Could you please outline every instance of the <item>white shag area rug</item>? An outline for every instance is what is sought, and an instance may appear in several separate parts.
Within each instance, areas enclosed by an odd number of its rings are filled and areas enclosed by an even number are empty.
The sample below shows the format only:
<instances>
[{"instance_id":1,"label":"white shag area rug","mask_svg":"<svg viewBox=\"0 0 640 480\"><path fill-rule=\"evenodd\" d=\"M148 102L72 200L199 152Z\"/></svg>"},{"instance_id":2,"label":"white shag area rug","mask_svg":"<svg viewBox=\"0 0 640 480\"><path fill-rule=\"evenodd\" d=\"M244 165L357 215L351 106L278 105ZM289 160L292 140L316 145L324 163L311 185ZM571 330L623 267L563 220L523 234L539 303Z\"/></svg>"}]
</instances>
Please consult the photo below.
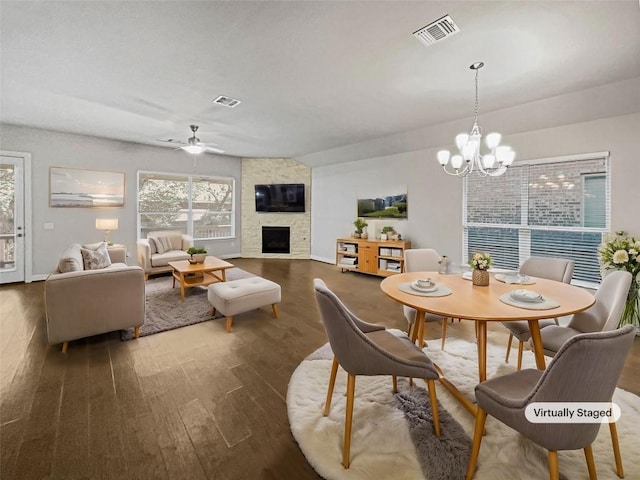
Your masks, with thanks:
<instances>
[{"instance_id":1,"label":"white shag area rug","mask_svg":"<svg viewBox=\"0 0 640 480\"><path fill-rule=\"evenodd\" d=\"M290 379L287 395L288 414L292 432L306 458L319 475L328 480L378 479L409 480L429 479L422 472L403 412L397 408L392 391L391 377L357 377L351 448L351 466L346 470L341 466L346 396L346 373L340 368L336 381L330 416L322 416L333 355L328 344L308 356L297 368ZM479 480L548 479L547 452L492 417L488 417L475 476ZM437 342L431 342L425 351L443 370L448 379L471 399L478 376L476 344L462 339L448 338L443 352ZM617 425L626 479L640 479L640 456L637 451L640 440L640 397L617 388L613 399L621 408L622 416ZM608 426L604 423L593 446L597 474L599 479L617 479L610 435ZM568 479L589 479L583 450L559 452L560 475ZM473 437L474 418L436 381L439 402L460 424L469 438ZM489 345L487 357L488 377L515 371L515 365L503 363L506 346ZM523 368L536 368L533 353L524 351ZM421 387L427 387L422 380L415 382Z\"/></svg>"}]
</instances>

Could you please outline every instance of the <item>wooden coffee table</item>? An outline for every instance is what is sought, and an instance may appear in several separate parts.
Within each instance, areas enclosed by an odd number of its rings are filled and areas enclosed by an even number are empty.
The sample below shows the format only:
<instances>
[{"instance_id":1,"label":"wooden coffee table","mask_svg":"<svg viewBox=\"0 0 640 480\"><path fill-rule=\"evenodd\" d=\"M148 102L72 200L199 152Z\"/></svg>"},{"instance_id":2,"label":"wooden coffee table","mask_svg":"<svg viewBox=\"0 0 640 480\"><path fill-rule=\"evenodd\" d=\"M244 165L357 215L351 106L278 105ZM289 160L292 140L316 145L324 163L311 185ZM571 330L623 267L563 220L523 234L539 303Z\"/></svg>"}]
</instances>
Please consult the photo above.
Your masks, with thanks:
<instances>
[{"instance_id":1,"label":"wooden coffee table","mask_svg":"<svg viewBox=\"0 0 640 480\"><path fill-rule=\"evenodd\" d=\"M226 269L233 268L233 264L213 256L207 256L203 263L191 264L188 260L174 261L169 263L173 270L173 288L175 288L176 280L180 281L181 295L181 301L184 302L185 296L185 289L198 286L206 286L214 283L226 281Z\"/></svg>"}]
</instances>

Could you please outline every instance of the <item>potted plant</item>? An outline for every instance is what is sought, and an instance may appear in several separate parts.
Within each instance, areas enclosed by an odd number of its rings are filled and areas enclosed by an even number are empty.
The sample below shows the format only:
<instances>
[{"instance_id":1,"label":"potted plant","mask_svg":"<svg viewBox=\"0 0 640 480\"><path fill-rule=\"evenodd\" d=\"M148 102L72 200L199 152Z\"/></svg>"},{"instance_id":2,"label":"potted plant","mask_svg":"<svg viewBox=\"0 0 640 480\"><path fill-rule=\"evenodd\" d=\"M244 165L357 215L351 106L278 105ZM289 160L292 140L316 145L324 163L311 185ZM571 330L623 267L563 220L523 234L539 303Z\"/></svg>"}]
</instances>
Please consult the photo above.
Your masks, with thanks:
<instances>
[{"instance_id":1,"label":"potted plant","mask_svg":"<svg viewBox=\"0 0 640 480\"><path fill-rule=\"evenodd\" d=\"M193 264L198 263L202 263L206 260L207 253L206 249L202 247L191 247L186 250L186 253L190 255L188 261Z\"/></svg>"},{"instance_id":2,"label":"potted plant","mask_svg":"<svg viewBox=\"0 0 640 480\"><path fill-rule=\"evenodd\" d=\"M394 232L394 228L390 226L383 226L381 232L381 240L387 240L392 233Z\"/></svg>"},{"instance_id":3,"label":"potted plant","mask_svg":"<svg viewBox=\"0 0 640 480\"><path fill-rule=\"evenodd\" d=\"M354 236L356 238L360 238L363 233L363 229L368 226L368 225L365 220L361 219L362 218L357 218L353 223L354 226L356 230L355 229Z\"/></svg>"},{"instance_id":4,"label":"potted plant","mask_svg":"<svg viewBox=\"0 0 640 480\"><path fill-rule=\"evenodd\" d=\"M472 284L478 286L488 286L490 277L488 270L491 267L492 259L488 252L475 252L468 264L473 268L472 277Z\"/></svg>"}]
</instances>

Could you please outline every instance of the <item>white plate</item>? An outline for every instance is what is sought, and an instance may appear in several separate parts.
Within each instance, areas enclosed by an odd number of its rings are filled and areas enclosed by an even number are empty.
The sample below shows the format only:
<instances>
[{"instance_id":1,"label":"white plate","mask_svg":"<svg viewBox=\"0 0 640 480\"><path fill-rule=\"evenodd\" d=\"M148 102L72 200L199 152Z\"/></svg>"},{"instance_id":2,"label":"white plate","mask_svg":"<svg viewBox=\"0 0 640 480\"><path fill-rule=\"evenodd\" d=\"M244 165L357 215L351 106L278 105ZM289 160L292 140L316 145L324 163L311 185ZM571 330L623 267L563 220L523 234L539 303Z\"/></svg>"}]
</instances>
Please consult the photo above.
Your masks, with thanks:
<instances>
[{"instance_id":1,"label":"white plate","mask_svg":"<svg viewBox=\"0 0 640 480\"><path fill-rule=\"evenodd\" d=\"M508 273L506 274L496 274L495 277L498 280L508 284L521 284L526 283L530 281L530 277L528 275L513 273Z\"/></svg>"},{"instance_id":2,"label":"white plate","mask_svg":"<svg viewBox=\"0 0 640 480\"><path fill-rule=\"evenodd\" d=\"M432 285L434 286L428 287L420 287L416 282L412 282L410 285L411 288L417 291L425 293L432 292L438 289L437 284Z\"/></svg>"},{"instance_id":3,"label":"white plate","mask_svg":"<svg viewBox=\"0 0 640 480\"><path fill-rule=\"evenodd\" d=\"M542 302L544 300L541 294L530 290L519 289L511 292L510 296L515 300L523 302L536 303Z\"/></svg>"},{"instance_id":4,"label":"white plate","mask_svg":"<svg viewBox=\"0 0 640 480\"><path fill-rule=\"evenodd\" d=\"M470 272L465 272L462 274L462 278L468 280L472 280L472 272L468 271Z\"/></svg>"}]
</instances>

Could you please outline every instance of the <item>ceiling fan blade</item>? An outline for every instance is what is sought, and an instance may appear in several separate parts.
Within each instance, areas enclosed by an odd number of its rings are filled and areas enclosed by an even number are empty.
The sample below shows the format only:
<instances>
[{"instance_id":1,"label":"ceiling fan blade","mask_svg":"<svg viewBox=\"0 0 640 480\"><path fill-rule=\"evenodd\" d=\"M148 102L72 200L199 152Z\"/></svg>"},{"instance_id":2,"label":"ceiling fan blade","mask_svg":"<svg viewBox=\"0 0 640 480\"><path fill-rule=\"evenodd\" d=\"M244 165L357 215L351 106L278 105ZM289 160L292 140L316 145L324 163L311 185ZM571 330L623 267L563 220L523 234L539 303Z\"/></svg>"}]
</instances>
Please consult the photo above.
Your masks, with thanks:
<instances>
[{"instance_id":1,"label":"ceiling fan blade","mask_svg":"<svg viewBox=\"0 0 640 480\"><path fill-rule=\"evenodd\" d=\"M156 139L156 141L165 143L169 143L176 144L185 145L186 143L180 140L178 140L170 138L171 139Z\"/></svg>"},{"instance_id":2,"label":"ceiling fan blade","mask_svg":"<svg viewBox=\"0 0 640 480\"><path fill-rule=\"evenodd\" d=\"M208 151L214 153L224 153L224 150L217 148L209 146L205 146L206 151Z\"/></svg>"}]
</instances>

